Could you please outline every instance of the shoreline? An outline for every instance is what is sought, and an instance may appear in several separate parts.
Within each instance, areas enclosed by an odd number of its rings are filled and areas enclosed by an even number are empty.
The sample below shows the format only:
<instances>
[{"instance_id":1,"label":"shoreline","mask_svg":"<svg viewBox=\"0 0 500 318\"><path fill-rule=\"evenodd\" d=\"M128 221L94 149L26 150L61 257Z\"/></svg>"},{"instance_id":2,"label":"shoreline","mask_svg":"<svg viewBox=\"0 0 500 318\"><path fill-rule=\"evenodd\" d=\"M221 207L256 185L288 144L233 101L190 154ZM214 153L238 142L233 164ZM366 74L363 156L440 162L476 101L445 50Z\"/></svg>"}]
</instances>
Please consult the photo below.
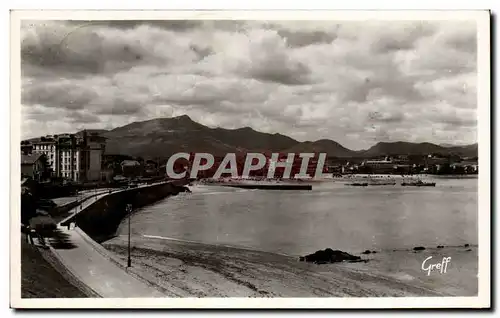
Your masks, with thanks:
<instances>
[{"instance_id":1,"label":"shoreline","mask_svg":"<svg viewBox=\"0 0 500 318\"><path fill-rule=\"evenodd\" d=\"M470 296L477 295L477 246L459 247L430 248L420 252L409 250L378 251L369 255L358 254L368 262L354 263L338 263L318 265L299 261L298 257L251 249L225 245L216 245L171 238L148 236L137 236L132 238L132 271L164 292L167 297L353 297L448 296ZM446 254L451 255L453 264L445 275L435 274L429 277L420 269L421 262L431 254L436 259ZM103 247L126 263L127 254L127 241L125 237L118 236L103 243Z\"/></svg>"},{"instance_id":2,"label":"shoreline","mask_svg":"<svg viewBox=\"0 0 500 318\"><path fill-rule=\"evenodd\" d=\"M368 259L368 263L339 263L319 265L299 261L297 256L293 256L235 246L206 244L201 242L190 242L179 239L141 235L132 237L132 267L125 271L149 284L166 297L341 297L472 296L477 295L477 246L449 246L439 249L437 247L418 252L406 249L387 251L379 251L375 254L365 255L358 254L364 259ZM451 256L456 264L445 278L432 277L429 281L419 268L423 255L431 253L439 256L444 252ZM104 251L100 252L93 247L94 252L107 254L121 264L126 262L127 242L125 237L118 236L100 243L94 242ZM464 272L466 277L459 278Z\"/></svg>"},{"instance_id":3,"label":"shoreline","mask_svg":"<svg viewBox=\"0 0 500 318\"><path fill-rule=\"evenodd\" d=\"M428 179L478 179L478 174L460 175L415 174L408 175L394 174L346 174L335 176L329 174L322 178L302 178L304 179L297 178L281 179L275 178L271 179L265 178L230 178L212 179L210 178L193 181L193 184L218 186L223 185L228 185L233 183L246 184L270 184L274 185L287 184L311 184L324 182L341 181L346 181L357 178L368 179L372 178L375 179L398 179L396 180L405 179L419 179L423 178Z\"/></svg>"}]
</instances>

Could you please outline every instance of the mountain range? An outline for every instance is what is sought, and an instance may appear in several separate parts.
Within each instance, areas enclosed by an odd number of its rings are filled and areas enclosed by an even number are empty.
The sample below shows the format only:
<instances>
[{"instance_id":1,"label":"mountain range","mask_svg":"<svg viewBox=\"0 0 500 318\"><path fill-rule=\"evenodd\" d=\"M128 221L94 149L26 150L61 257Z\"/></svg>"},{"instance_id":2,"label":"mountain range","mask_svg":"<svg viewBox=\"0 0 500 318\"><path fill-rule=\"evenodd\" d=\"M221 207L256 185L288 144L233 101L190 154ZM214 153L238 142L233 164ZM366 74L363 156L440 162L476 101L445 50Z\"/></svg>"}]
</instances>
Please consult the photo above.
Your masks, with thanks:
<instances>
[{"instance_id":1,"label":"mountain range","mask_svg":"<svg viewBox=\"0 0 500 318\"><path fill-rule=\"evenodd\" d=\"M455 154L465 157L477 157L478 144L462 146L445 146L428 143L390 142L380 142L366 150L351 150L334 141L328 139L300 142L292 138L278 133L272 134L260 132L248 127L235 129L211 128L196 122L186 115L169 118L160 118L133 123L110 130L88 130L99 134L107 138L106 154L121 154L146 158L166 158L176 152L207 152L216 155L224 155L231 152L241 153L252 152L282 152L286 153L311 152L327 153L329 157L347 158L360 157L375 157L387 155L423 155L432 153L449 154Z\"/></svg>"}]
</instances>

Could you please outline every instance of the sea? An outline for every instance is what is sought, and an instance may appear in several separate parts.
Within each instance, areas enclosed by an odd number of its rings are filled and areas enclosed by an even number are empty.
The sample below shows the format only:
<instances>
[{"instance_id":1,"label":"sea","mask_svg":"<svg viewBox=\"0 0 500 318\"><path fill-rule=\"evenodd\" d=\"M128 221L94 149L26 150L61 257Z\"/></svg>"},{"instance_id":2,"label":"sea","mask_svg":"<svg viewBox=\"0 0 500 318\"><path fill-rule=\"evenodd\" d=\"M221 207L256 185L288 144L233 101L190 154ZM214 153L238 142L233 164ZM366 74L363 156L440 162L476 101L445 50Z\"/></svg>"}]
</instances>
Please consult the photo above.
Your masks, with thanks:
<instances>
[{"instance_id":1,"label":"sea","mask_svg":"<svg viewBox=\"0 0 500 318\"><path fill-rule=\"evenodd\" d=\"M284 191L249 190L211 185L193 185L190 193L182 193L135 211L131 219L131 236L163 238L245 248L294 256L303 255L327 248L337 249L351 253L358 254L365 250L387 250L410 249L416 246L435 247L439 245L450 246L478 245L478 178L435 177L430 175L425 181L436 182L436 187L402 187L399 179L397 184L362 187L349 186L347 180L328 180L321 182L314 182L312 190ZM128 235L128 227L123 224L119 227L117 235Z\"/></svg>"}]
</instances>

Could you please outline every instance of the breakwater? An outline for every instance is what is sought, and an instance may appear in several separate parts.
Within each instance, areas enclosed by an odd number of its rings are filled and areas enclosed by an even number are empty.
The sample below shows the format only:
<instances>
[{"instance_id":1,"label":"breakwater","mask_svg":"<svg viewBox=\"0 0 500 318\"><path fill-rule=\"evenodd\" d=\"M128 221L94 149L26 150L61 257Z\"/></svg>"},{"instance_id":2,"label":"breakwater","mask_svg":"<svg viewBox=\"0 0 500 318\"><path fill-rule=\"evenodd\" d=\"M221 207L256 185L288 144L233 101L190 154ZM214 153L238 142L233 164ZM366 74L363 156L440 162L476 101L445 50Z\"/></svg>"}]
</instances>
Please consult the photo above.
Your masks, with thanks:
<instances>
[{"instance_id":1,"label":"breakwater","mask_svg":"<svg viewBox=\"0 0 500 318\"><path fill-rule=\"evenodd\" d=\"M243 184L234 183L236 184L219 184L222 186L233 187L238 188L249 189L272 190L312 190L312 185L306 184L258 184L260 183L252 184L247 184L241 183Z\"/></svg>"},{"instance_id":2,"label":"breakwater","mask_svg":"<svg viewBox=\"0 0 500 318\"><path fill-rule=\"evenodd\" d=\"M126 208L129 203L134 210L156 202L169 196L176 195L181 192L189 191L183 185L171 183L163 183L161 184L153 185L146 187L133 188L123 191L113 192L103 197L97 199L97 201L76 215L71 220L89 236L99 244L113 237L120 223L127 214Z\"/></svg>"}]
</instances>

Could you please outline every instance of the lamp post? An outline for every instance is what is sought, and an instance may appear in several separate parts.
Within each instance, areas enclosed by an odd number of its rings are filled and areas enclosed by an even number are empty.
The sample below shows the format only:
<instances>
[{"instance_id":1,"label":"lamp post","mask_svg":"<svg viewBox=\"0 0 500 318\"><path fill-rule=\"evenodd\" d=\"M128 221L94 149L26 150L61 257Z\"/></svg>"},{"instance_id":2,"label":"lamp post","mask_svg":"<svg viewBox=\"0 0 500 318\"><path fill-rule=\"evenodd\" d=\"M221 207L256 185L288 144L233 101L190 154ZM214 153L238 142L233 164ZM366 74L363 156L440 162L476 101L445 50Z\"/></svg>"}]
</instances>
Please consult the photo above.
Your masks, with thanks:
<instances>
[{"instance_id":1,"label":"lamp post","mask_svg":"<svg viewBox=\"0 0 500 318\"><path fill-rule=\"evenodd\" d=\"M131 218L132 206L131 204L127 204L126 209L128 216L128 256L127 267L131 267Z\"/></svg>"}]
</instances>

